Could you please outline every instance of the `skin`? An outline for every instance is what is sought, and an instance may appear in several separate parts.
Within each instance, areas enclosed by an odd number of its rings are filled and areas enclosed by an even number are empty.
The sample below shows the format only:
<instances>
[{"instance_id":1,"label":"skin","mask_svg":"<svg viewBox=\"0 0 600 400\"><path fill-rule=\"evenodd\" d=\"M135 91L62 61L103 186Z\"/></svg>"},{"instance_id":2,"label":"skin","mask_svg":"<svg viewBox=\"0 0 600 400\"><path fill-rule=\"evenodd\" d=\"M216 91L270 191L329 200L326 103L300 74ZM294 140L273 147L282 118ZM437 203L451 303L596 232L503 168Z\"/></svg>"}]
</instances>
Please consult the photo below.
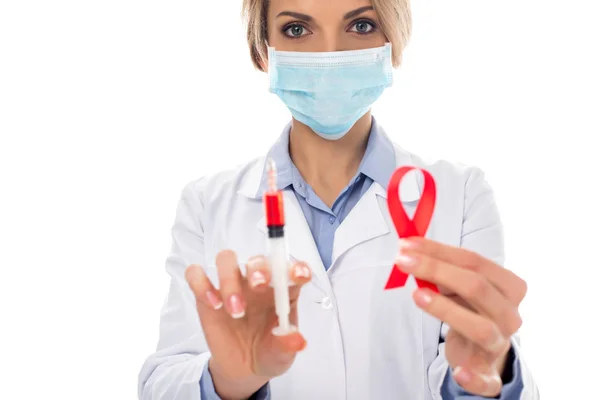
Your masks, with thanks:
<instances>
[{"instance_id":1,"label":"skin","mask_svg":"<svg viewBox=\"0 0 600 400\"><path fill-rule=\"evenodd\" d=\"M440 289L439 295L427 290L416 289L412 297L421 309L451 326L446 341L446 356L459 384L473 394L489 397L498 395L503 384L500 379L510 347L510 337L522 326L518 308L526 293L526 283L513 273L474 253L419 238L402 241L397 262L403 271L436 284ZM224 399L247 399L272 378L281 375L291 367L298 352L304 349L307 343L299 331L283 337L273 335L271 331L277 324L269 270L264 257L258 256L248 262L246 278L242 278L235 253L227 249L216 256L220 290L214 288L201 266L189 265L185 276L195 296L201 324L212 356L209 362L209 368L218 394ZM383 46L387 40L378 27L379 22L369 0L271 0L268 15L269 44L279 50L322 52L363 49ZM290 135L290 156L303 177L321 199L330 206L356 173L365 151L371 124L370 111L356 123L347 135L336 141L323 140L307 126L294 120ZM296 304L302 286L311 279L310 269L304 262L290 265L290 278L294 285L290 289L292 324L298 325ZM347 19L347 13L361 9Z\"/></svg>"}]
</instances>

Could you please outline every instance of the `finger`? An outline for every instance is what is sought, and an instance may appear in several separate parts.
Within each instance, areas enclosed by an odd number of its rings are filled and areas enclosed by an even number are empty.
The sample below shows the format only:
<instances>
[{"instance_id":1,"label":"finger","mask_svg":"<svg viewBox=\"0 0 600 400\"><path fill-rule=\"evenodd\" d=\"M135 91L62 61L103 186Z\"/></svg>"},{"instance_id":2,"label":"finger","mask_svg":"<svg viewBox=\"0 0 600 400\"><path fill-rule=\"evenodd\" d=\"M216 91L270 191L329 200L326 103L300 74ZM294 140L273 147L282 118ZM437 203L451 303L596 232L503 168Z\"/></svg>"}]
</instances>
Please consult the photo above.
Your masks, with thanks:
<instances>
[{"instance_id":1,"label":"finger","mask_svg":"<svg viewBox=\"0 0 600 400\"><path fill-rule=\"evenodd\" d=\"M496 374L488 374L490 375L476 373L464 367L458 366L453 370L453 376L457 383L466 391L480 396L494 398L499 395L502 389L502 382L500 377Z\"/></svg>"},{"instance_id":2,"label":"finger","mask_svg":"<svg viewBox=\"0 0 600 400\"><path fill-rule=\"evenodd\" d=\"M274 336L276 345L281 352L288 353L295 353L301 351L305 348L307 343L304 337L297 330L295 331L283 336Z\"/></svg>"},{"instance_id":3,"label":"finger","mask_svg":"<svg viewBox=\"0 0 600 400\"><path fill-rule=\"evenodd\" d=\"M268 287L269 283L271 279L271 274L267 259L263 256L256 256L248 260L247 265L247 271L246 275L248 280L248 283L251 289L258 292L264 292Z\"/></svg>"},{"instance_id":4,"label":"finger","mask_svg":"<svg viewBox=\"0 0 600 400\"><path fill-rule=\"evenodd\" d=\"M229 250L225 250L220 252L216 257L216 261L221 295L225 304L225 308L234 319L238 319L244 317L246 307L242 292L242 276L237 261L235 253Z\"/></svg>"},{"instance_id":5,"label":"finger","mask_svg":"<svg viewBox=\"0 0 600 400\"><path fill-rule=\"evenodd\" d=\"M216 310L222 309L223 303L220 294L213 286L202 267L198 265L190 265L185 272L185 276L188 283L196 298L196 302L201 302Z\"/></svg>"},{"instance_id":6,"label":"finger","mask_svg":"<svg viewBox=\"0 0 600 400\"><path fill-rule=\"evenodd\" d=\"M429 314L446 323L462 335L476 344L484 350L493 355L500 354L510 346L510 342L504 338L496 324L489 319L465 308L448 299L442 295L437 294L428 289L418 289L413 293L413 298L419 307Z\"/></svg>"},{"instance_id":7,"label":"finger","mask_svg":"<svg viewBox=\"0 0 600 400\"><path fill-rule=\"evenodd\" d=\"M419 237L412 237L408 239L401 239L400 244L401 250L407 252L415 252L428 255L433 258L471 270L482 274L508 298L512 304L517 305L521 303L525 296L527 291L527 286L526 282L511 271L476 253L463 248L452 247L444 244Z\"/></svg>"},{"instance_id":8,"label":"finger","mask_svg":"<svg viewBox=\"0 0 600 400\"><path fill-rule=\"evenodd\" d=\"M290 291L290 298L292 310L295 310L295 305L299 297L303 285L310 281L312 277L312 273L310 267L306 263L297 261L297 262L292 263L289 269L289 279L291 284Z\"/></svg>"},{"instance_id":9,"label":"finger","mask_svg":"<svg viewBox=\"0 0 600 400\"><path fill-rule=\"evenodd\" d=\"M498 325L504 335L508 337L513 334L521 327L522 321L516 307L493 285L482 274L450 264L435 258L430 257L424 254L401 252L397 258L396 263L404 272L412 274L416 277L446 287L468 302L472 308L489 317Z\"/></svg>"},{"instance_id":10,"label":"finger","mask_svg":"<svg viewBox=\"0 0 600 400\"><path fill-rule=\"evenodd\" d=\"M290 265L289 272L289 278L292 283L297 286L301 286L310 281L312 277L312 273L310 267L305 262L297 261Z\"/></svg>"}]
</instances>

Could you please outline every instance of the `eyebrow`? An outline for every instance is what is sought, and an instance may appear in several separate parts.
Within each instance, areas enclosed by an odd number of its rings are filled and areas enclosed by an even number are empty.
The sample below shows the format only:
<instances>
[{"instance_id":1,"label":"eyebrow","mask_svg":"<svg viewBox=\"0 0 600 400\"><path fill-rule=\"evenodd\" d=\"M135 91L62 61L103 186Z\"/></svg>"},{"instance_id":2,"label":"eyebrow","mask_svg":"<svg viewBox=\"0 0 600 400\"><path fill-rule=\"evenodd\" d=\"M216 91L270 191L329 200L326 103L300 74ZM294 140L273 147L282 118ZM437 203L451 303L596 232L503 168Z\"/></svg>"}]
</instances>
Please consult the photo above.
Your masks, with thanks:
<instances>
[{"instance_id":1,"label":"eyebrow","mask_svg":"<svg viewBox=\"0 0 600 400\"><path fill-rule=\"evenodd\" d=\"M344 19L350 19L363 13L367 11L371 11L375 9L371 6L365 6L349 12L344 15Z\"/></svg>"},{"instance_id":2,"label":"eyebrow","mask_svg":"<svg viewBox=\"0 0 600 400\"><path fill-rule=\"evenodd\" d=\"M291 11L284 11L277 14L276 18L283 16L287 16L308 22L313 21L313 18L309 15ZM350 19L361 14L365 12L374 10L373 6L366 6L359 8L349 12L344 15L344 20Z\"/></svg>"},{"instance_id":3,"label":"eyebrow","mask_svg":"<svg viewBox=\"0 0 600 400\"><path fill-rule=\"evenodd\" d=\"M279 13L276 18L278 18L282 16L287 16L305 21L306 22L310 22L314 19L310 16L305 14L289 11L284 11L280 13Z\"/></svg>"}]
</instances>

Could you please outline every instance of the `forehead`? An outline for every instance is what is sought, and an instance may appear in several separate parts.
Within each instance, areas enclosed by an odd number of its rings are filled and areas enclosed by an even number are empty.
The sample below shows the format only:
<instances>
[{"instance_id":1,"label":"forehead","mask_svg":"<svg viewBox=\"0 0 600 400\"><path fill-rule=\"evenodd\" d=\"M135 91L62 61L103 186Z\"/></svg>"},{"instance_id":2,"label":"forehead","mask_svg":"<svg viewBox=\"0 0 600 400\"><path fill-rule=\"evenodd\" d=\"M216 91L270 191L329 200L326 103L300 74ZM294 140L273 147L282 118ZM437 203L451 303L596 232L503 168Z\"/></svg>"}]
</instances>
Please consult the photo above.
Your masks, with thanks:
<instances>
[{"instance_id":1,"label":"forehead","mask_svg":"<svg viewBox=\"0 0 600 400\"><path fill-rule=\"evenodd\" d=\"M373 5L371 0L270 0L269 14L276 14L282 11L292 11L310 15L317 18L321 15L334 16L340 16L345 13L362 7Z\"/></svg>"}]
</instances>

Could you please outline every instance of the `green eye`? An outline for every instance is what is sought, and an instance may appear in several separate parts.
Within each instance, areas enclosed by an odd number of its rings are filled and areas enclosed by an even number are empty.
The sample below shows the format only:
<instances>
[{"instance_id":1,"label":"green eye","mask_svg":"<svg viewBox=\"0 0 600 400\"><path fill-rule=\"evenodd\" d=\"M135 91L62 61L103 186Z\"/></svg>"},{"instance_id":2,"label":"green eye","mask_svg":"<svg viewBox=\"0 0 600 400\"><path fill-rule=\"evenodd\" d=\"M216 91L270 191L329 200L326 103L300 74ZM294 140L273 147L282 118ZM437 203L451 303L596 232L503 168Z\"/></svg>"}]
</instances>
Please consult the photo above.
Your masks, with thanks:
<instances>
[{"instance_id":1,"label":"green eye","mask_svg":"<svg viewBox=\"0 0 600 400\"><path fill-rule=\"evenodd\" d=\"M301 37L305 35L307 31L306 28L301 25L295 24L289 26L285 28L284 33L288 36L293 38L297 38Z\"/></svg>"}]
</instances>

